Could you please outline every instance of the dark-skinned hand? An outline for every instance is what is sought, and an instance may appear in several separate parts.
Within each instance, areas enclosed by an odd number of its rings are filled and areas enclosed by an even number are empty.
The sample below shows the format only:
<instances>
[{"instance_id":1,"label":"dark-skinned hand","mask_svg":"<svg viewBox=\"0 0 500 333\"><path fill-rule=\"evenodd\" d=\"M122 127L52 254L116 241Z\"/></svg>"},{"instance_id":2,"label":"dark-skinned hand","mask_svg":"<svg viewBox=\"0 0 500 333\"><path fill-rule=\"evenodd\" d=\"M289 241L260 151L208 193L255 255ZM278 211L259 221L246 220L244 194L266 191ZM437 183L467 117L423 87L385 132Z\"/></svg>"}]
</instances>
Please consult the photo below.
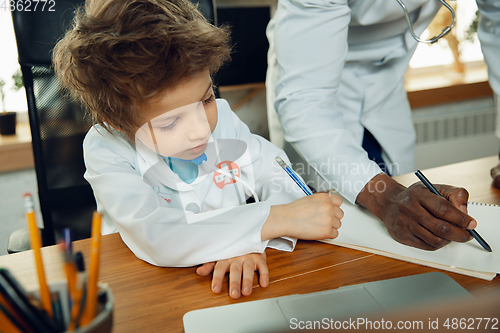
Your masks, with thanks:
<instances>
[{"instance_id":1,"label":"dark-skinned hand","mask_svg":"<svg viewBox=\"0 0 500 333\"><path fill-rule=\"evenodd\" d=\"M500 188L500 165L499 163L496 167L492 168L490 173L492 178L493 178L493 185L498 188Z\"/></svg>"},{"instance_id":2,"label":"dark-skinned hand","mask_svg":"<svg viewBox=\"0 0 500 333\"><path fill-rule=\"evenodd\" d=\"M390 235L397 241L404 244L426 250L436 250L452 242L466 242L473 239L467 229L473 229L477 226L477 222L467 214L468 192L464 189L446 185L435 185L436 189L442 194L444 198L438 196L429 191L422 183L416 183L407 188L403 186L385 174L379 174L372 179L359 194L356 202L367 208L384 222ZM382 191L369 190L372 189L385 189Z\"/></svg>"}]
</instances>

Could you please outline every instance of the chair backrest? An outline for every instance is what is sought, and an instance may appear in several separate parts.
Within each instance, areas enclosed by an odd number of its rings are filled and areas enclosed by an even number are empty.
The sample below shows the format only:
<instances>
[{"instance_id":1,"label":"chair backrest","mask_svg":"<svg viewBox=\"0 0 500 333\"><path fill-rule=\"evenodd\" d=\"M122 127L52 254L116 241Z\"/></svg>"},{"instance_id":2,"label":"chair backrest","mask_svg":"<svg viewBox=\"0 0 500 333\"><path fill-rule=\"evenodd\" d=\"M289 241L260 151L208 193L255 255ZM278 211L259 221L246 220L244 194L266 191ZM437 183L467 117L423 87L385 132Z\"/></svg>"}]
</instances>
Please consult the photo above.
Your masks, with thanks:
<instances>
[{"instance_id":1,"label":"chair backrest","mask_svg":"<svg viewBox=\"0 0 500 333\"><path fill-rule=\"evenodd\" d=\"M67 0L56 3L55 11L13 11L12 15L18 49L18 53L26 91L39 198L44 226L42 230L42 239L44 246L54 244L57 236L64 227L72 228L74 238L78 239L90 237L92 213L96 206L92 190L83 177L85 170L82 146L83 139L92 124L89 118L78 104L74 103L61 88L54 73L51 58L51 51L72 20L74 9L81 4L83 0Z\"/></svg>"},{"instance_id":2,"label":"chair backrest","mask_svg":"<svg viewBox=\"0 0 500 333\"><path fill-rule=\"evenodd\" d=\"M200 11L207 20L211 23L215 25L217 25L217 13L216 9L215 0L190 0L192 3L197 4Z\"/></svg>"}]
</instances>

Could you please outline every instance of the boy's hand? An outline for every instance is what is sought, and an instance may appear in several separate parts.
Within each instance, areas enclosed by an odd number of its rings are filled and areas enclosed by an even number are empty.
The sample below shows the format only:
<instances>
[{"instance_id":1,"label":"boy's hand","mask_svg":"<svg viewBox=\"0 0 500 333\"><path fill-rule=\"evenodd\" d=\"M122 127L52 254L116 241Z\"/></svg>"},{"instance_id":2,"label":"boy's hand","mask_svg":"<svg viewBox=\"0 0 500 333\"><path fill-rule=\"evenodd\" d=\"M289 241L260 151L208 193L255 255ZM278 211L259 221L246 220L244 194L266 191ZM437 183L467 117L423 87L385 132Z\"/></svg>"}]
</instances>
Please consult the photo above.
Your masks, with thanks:
<instances>
[{"instance_id":1,"label":"boy's hand","mask_svg":"<svg viewBox=\"0 0 500 333\"><path fill-rule=\"evenodd\" d=\"M269 216L261 231L261 239L264 240L285 236L307 240L314 240L331 239L337 237L339 232L336 230L342 226L340 220L344 214L340 207L342 203L342 199L338 196L327 193L317 193L311 196L307 196L292 202L288 204L272 206Z\"/></svg>"},{"instance_id":2,"label":"boy's hand","mask_svg":"<svg viewBox=\"0 0 500 333\"><path fill-rule=\"evenodd\" d=\"M212 286L213 293L220 293L222 289L222 285L225 274L229 271L229 296L234 299L238 299L242 295L247 296L251 295L253 287L254 271L259 271L259 283L261 287L267 287L269 284L269 272L266 260L266 254L253 253L229 259L206 263L197 269L196 273L201 276L206 276L213 271Z\"/></svg>"}]
</instances>

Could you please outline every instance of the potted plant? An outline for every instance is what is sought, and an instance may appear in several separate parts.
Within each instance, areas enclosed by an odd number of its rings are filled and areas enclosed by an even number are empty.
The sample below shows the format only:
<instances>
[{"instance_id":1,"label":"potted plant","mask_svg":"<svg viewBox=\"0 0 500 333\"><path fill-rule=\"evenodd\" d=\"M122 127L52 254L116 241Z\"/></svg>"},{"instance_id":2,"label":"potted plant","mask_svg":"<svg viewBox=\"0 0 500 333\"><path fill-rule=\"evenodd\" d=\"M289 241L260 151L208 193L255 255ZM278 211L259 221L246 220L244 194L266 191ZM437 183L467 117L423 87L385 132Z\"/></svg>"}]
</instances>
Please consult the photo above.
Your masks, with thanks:
<instances>
[{"instance_id":1,"label":"potted plant","mask_svg":"<svg viewBox=\"0 0 500 333\"><path fill-rule=\"evenodd\" d=\"M0 79L0 94L2 110L0 114L0 135L15 135L16 129L16 112L7 112L5 105L5 93L4 91L5 81Z\"/></svg>"}]
</instances>

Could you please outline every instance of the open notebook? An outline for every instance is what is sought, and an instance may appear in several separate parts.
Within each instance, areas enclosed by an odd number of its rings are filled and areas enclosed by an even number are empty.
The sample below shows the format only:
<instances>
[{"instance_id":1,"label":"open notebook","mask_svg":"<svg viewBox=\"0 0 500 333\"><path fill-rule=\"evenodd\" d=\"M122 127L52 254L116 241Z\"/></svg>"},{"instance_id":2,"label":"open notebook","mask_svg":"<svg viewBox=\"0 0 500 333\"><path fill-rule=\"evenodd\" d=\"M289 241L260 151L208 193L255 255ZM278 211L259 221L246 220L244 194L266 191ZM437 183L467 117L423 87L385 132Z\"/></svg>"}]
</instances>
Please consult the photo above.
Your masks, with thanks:
<instances>
[{"instance_id":1,"label":"open notebook","mask_svg":"<svg viewBox=\"0 0 500 333\"><path fill-rule=\"evenodd\" d=\"M487 252L473 239L466 243L452 243L436 251L427 251L418 249L401 244L392 239L383 223L367 210L351 204L345 200L341 207L345 214L342 220L342 226L339 230L339 235L336 239L323 241L324 242L402 260L483 279L491 281L500 271L500 206L469 202L468 209L469 215L475 218L478 223L476 230L492 248L493 252Z\"/></svg>"}]
</instances>

